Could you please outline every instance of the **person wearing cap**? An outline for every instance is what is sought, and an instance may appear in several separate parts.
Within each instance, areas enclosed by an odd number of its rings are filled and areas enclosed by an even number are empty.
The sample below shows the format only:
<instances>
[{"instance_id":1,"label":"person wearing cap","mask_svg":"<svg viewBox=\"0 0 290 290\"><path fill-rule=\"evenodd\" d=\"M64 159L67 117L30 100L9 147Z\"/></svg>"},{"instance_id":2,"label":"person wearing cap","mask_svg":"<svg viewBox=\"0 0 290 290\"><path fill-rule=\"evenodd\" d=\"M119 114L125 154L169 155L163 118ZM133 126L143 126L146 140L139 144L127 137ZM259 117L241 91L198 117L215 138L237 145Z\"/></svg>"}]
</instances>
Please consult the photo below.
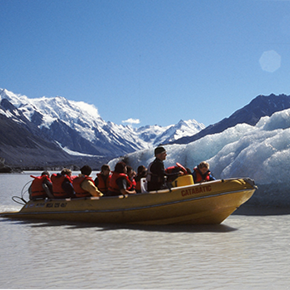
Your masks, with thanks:
<instances>
[{"instance_id":1,"label":"person wearing cap","mask_svg":"<svg viewBox=\"0 0 290 290\"><path fill-rule=\"evenodd\" d=\"M154 152L156 157L154 161L153 162L149 164L148 168L147 177L147 185L148 191L152 191L162 189L164 186L165 181L165 177L166 175L163 161L165 160L167 155L166 151L164 147L158 146L160 147L155 148Z\"/></svg>"}]
</instances>

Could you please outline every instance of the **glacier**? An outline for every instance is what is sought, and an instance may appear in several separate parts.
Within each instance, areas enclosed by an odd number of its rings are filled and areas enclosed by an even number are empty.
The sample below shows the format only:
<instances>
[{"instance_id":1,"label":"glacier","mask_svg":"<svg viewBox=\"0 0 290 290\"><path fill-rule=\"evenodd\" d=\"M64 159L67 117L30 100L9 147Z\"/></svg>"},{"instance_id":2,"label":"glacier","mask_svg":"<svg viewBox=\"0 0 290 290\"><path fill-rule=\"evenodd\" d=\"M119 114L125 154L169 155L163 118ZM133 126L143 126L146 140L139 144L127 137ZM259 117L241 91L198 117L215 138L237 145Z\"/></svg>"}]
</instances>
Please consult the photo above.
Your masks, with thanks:
<instances>
[{"instance_id":1,"label":"glacier","mask_svg":"<svg viewBox=\"0 0 290 290\"><path fill-rule=\"evenodd\" d=\"M276 113L269 117L262 117L257 124L253 126L246 124L239 124L220 133L208 135L198 140L185 145L174 144L165 146L168 155L164 163L165 167L171 166L178 162L192 170L197 165L202 161L207 161L210 165L210 169L214 176L219 179L242 177L251 177L259 188L250 200L249 204L265 206L290 206L290 196L289 192L290 184L289 174L290 152L290 108ZM122 157L113 159L109 163L112 170L117 162L121 160L132 166L136 170L140 164L147 166L154 160L154 148L134 152Z\"/></svg>"}]
</instances>

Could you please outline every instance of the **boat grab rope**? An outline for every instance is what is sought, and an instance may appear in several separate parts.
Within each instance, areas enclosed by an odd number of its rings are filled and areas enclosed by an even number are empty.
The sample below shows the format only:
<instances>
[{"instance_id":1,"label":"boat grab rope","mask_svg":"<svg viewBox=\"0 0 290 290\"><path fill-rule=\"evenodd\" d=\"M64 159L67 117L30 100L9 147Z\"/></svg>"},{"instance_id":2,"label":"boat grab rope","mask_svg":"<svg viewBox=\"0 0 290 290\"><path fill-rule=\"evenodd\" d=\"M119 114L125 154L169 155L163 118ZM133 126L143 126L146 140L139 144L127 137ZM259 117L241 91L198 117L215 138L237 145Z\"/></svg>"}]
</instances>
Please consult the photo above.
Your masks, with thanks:
<instances>
[{"instance_id":1,"label":"boat grab rope","mask_svg":"<svg viewBox=\"0 0 290 290\"><path fill-rule=\"evenodd\" d=\"M26 183L23 187L21 191L21 197L17 196L12 196L12 200L17 203L23 205L27 204L28 200L27 202L24 198L25 193L28 193L28 190L27 185L31 183L31 181L30 181Z\"/></svg>"}]
</instances>

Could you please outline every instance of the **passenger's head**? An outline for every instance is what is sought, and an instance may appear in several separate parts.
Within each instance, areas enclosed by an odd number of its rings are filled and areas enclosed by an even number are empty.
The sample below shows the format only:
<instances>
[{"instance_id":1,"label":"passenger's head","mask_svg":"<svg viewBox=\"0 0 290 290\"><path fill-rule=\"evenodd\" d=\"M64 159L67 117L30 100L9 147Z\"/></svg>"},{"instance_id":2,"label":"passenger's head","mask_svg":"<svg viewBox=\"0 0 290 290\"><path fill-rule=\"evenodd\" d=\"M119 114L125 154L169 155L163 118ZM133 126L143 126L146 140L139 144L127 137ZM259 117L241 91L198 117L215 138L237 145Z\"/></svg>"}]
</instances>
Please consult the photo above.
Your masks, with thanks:
<instances>
[{"instance_id":1,"label":"passenger's head","mask_svg":"<svg viewBox=\"0 0 290 290\"><path fill-rule=\"evenodd\" d=\"M109 175L111 170L109 165L108 164L104 164L103 166L102 164L101 171L103 175Z\"/></svg>"},{"instance_id":2,"label":"passenger's head","mask_svg":"<svg viewBox=\"0 0 290 290\"><path fill-rule=\"evenodd\" d=\"M47 175L46 176L50 177L50 175L48 171L43 171L45 172L42 172L41 176Z\"/></svg>"},{"instance_id":3,"label":"passenger's head","mask_svg":"<svg viewBox=\"0 0 290 290\"><path fill-rule=\"evenodd\" d=\"M89 165L84 165L81 169L80 168L81 174L89 176L91 174L92 170L90 166Z\"/></svg>"},{"instance_id":4,"label":"passenger's head","mask_svg":"<svg viewBox=\"0 0 290 290\"><path fill-rule=\"evenodd\" d=\"M166 151L164 147L158 146L160 147L155 148L155 151L154 151L156 158L160 159L161 160L165 160L167 155Z\"/></svg>"},{"instance_id":5,"label":"passenger's head","mask_svg":"<svg viewBox=\"0 0 290 290\"><path fill-rule=\"evenodd\" d=\"M72 172L71 170L67 168L63 168L61 172L62 175L66 175L71 176Z\"/></svg>"},{"instance_id":6,"label":"passenger's head","mask_svg":"<svg viewBox=\"0 0 290 290\"><path fill-rule=\"evenodd\" d=\"M209 169L209 163L208 163L204 161L202 162L198 165L198 168L202 174L205 174Z\"/></svg>"},{"instance_id":7,"label":"passenger's head","mask_svg":"<svg viewBox=\"0 0 290 290\"><path fill-rule=\"evenodd\" d=\"M147 170L145 166L141 165L137 168L137 175L141 176L145 176L147 174Z\"/></svg>"},{"instance_id":8,"label":"passenger's head","mask_svg":"<svg viewBox=\"0 0 290 290\"><path fill-rule=\"evenodd\" d=\"M121 161L122 162L118 162L115 166L115 170L113 170L117 173L127 173L127 167L126 163L125 163Z\"/></svg>"},{"instance_id":9,"label":"passenger's head","mask_svg":"<svg viewBox=\"0 0 290 290\"><path fill-rule=\"evenodd\" d=\"M137 174L136 173L131 166L127 166L127 174L129 177L133 177Z\"/></svg>"}]
</instances>

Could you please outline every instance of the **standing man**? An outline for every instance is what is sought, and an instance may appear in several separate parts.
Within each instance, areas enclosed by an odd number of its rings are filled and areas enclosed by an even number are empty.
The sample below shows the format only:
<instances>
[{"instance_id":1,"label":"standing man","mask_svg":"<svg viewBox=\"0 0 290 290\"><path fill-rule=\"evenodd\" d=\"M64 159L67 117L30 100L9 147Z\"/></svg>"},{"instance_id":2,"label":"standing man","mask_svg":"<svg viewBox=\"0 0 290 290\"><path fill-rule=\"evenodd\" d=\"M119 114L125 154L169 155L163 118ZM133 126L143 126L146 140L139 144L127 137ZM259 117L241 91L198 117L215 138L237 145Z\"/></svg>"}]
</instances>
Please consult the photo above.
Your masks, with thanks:
<instances>
[{"instance_id":1,"label":"standing man","mask_svg":"<svg viewBox=\"0 0 290 290\"><path fill-rule=\"evenodd\" d=\"M154 161L153 162L149 164L148 169L147 176L148 186L148 191L152 191L161 189L164 187L165 179L165 175L166 175L163 161L165 160L167 155L166 151L164 147L157 147L154 152L156 157Z\"/></svg>"}]
</instances>

